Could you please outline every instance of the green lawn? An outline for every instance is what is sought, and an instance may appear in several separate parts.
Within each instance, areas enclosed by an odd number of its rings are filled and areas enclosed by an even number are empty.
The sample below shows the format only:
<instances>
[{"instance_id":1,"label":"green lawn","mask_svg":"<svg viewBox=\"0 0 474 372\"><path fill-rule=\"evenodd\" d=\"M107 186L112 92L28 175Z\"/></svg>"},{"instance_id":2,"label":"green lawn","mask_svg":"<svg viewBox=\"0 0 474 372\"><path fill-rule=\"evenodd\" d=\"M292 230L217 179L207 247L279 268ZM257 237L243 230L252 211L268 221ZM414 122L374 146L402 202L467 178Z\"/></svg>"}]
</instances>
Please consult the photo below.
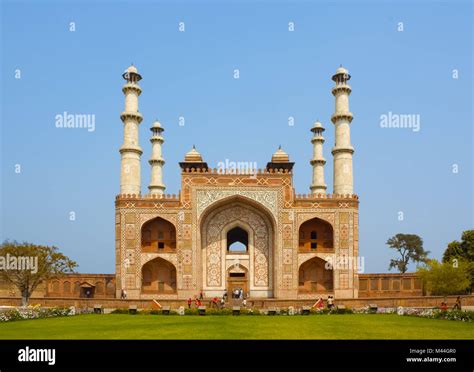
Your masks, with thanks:
<instances>
[{"instance_id":1,"label":"green lawn","mask_svg":"<svg viewBox=\"0 0 474 372\"><path fill-rule=\"evenodd\" d=\"M474 339L474 324L463 322L383 314L372 315L364 314L292 316L180 316L111 314L107 315L91 315L7 322L0 324L0 339Z\"/></svg>"}]
</instances>

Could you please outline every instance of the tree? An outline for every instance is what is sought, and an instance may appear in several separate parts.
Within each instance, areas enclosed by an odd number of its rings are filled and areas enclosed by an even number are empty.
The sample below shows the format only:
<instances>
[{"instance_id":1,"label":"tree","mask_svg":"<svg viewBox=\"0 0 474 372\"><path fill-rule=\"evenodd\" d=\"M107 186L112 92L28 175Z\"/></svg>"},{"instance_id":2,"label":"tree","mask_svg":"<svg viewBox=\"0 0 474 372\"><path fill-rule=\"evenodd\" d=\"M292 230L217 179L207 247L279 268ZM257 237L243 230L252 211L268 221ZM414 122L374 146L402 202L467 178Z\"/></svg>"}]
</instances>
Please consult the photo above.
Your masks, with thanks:
<instances>
[{"instance_id":1,"label":"tree","mask_svg":"<svg viewBox=\"0 0 474 372\"><path fill-rule=\"evenodd\" d=\"M474 230L467 230L462 233L461 242L457 241L456 240L448 244L448 246L443 255L442 261L445 263L449 263L453 265L458 265L459 261L465 261L471 264L469 267L470 291L474 291L474 264L472 264L474 262Z\"/></svg>"},{"instance_id":2,"label":"tree","mask_svg":"<svg viewBox=\"0 0 474 372\"><path fill-rule=\"evenodd\" d=\"M417 273L423 281L423 284L428 293L434 295L444 295L463 294L470 286L469 273L470 267L473 264L465 261L460 261L456 267L450 263L441 263L438 261L433 259L428 261L424 266L418 268Z\"/></svg>"},{"instance_id":3,"label":"tree","mask_svg":"<svg viewBox=\"0 0 474 372\"><path fill-rule=\"evenodd\" d=\"M396 268L402 273L407 272L409 261L416 262L426 262L429 251L425 251L423 248L423 241L419 236L412 234L396 234L395 236L389 239L386 244L391 248L397 250L401 257L400 259L391 259L389 269Z\"/></svg>"},{"instance_id":4,"label":"tree","mask_svg":"<svg viewBox=\"0 0 474 372\"><path fill-rule=\"evenodd\" d=\"M22 305L26 306L32 293L42 281L57 278L67 273L73 273L78 264L71 260L66 256L58 251L58 248L51 246L42 246L24 242L24 243L5 241L0 246L0 278L17 287L21 294L22 300Z\"/></svg>"}]
</instances>

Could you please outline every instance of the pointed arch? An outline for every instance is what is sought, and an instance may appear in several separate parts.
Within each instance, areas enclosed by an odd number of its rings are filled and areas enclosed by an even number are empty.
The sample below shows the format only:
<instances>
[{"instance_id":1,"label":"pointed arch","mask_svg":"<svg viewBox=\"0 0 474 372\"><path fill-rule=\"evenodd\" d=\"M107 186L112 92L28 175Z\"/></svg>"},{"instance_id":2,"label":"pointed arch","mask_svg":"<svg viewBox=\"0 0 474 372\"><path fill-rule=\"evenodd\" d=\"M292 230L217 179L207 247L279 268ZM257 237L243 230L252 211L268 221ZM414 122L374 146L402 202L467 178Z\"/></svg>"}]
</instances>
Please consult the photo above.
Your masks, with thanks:
<instances>
[{"instance_id":1,"label":"pointed arch","mask_svg":"<svg viewBox=\"0 0 474 372\"><path fill-rule=\"evenodd\" d=\"M145 253L158 253L175 252L176 248L176 229L173 223L161 217L156 217L149 220L142 225L141 230L141 250Z\"/></svg>"},{"instance_id":2,"label":"pointed arch","mask_svg":"<svg viewBox=\"0 0 474 372\"><path fill-rule=\"evenodd\" d=\"M326 261L319 257L314 257L300 264L298 272L298 293L325 293L333 291L333 270L327 267L326 266Z\"/></svg>"},{"instance_id":3,"label":"pointed arch","mask_svg":"<svg viewBox=\"0 0 474 372\"><path fill-rule=\"evenodd\" d=\"M176 293L176 267L170 262L160 257L157 257L143 265L141 278L142 284L142 293L147 294L167 294Z\"/></svg>"},{"instance_id":4,"label":"pointed arch","mask_svg":"<svg viewBox=\"0 0 474 372\"><path fill-rule=\"evenodd\" d=\"M318 217L314 217L302 223L299 227L298 249L300 253L317 252L321 252L330 253L334 251L334 230L331 223Z\"/></svg>"}]
</instances>

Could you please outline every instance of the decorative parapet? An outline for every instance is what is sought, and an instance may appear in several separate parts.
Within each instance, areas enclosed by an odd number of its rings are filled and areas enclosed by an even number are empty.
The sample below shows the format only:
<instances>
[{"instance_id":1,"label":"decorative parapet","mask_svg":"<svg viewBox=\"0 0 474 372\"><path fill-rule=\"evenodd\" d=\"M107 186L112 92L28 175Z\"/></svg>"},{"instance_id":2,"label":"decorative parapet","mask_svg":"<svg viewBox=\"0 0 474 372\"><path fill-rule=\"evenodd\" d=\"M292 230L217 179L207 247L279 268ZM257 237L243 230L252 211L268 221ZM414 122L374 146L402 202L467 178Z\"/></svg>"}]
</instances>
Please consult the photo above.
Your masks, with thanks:
<instances>
[{"instance_id":1,"label":"decorative parapet","mask_svg":"<svg viewBox=\"0 0 474 372\"><path fill-rule=\"evenodd\" d=\"M252 176L266 174L292 174L291 170L285 169L228 169L206 168L186 168L182 170L182 173L200 173L222 175L247 175Z\"/></svg>"},{"instance_id":2,"label":"decorative parapet","mask_svg":"<svg viewBox=\"0 0 474 372\"><path fill-rule=\"evenodd\" d=\"M174 194L164 194L160 195L156 194L146 194L142 196L141 194L119 194L116 196L116 200L135 199L161 199L165 201L179 201L179 193L178 195Z\"/></svg>"},{"instance_id":3,"label":"decorative parapet","mask_svg":"<svg viewBox=\"0 0 474 372\"><path fill-rule=\"evenodd\" d=\"M147 194L143 195L139 194L120 194L116 196L115 207L136 208L155 208L159 209L170 208L175 209L181 207L180 199L180 195L172 194L165 194L161 195L157 194Z\"/></svg>"},{"instance_id":4,"label":"decorative parapet","mask_svg":"<svg viewBox=\"0 0 474 372\"><path fill-rule=\"evenodd\" d=\"M359 197L354 194L294 194L293 199L293 205L289 205L286 207L309 208L353 208L357 209L359 204Z\"/></svg>"},{"instance_id":5,"label":"decorative parapet","mask_svg":"<svg viewBox=\"0 0 474 372\"><path fill-rule=\"evenodd\" d=\"M294 194L294 197L295 201L302 200L327 199L346 199L357 200L360 198L355 194Z\"/></svg>"}]
</instances>

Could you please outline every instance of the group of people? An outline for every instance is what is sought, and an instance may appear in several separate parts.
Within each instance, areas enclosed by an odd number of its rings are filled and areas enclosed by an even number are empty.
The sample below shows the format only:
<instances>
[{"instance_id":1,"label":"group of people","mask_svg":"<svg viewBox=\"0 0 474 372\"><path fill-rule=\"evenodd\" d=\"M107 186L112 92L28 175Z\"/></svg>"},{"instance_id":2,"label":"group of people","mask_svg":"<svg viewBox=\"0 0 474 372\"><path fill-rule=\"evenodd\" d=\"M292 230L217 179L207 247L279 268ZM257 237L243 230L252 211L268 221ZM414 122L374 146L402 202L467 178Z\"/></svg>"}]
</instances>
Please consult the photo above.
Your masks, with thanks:
<instances>
[{"instance_id":1,"label":"group of people","mask_svg":"<svg viewBox=\"0 0 474 372\"><path fill-rule=\"evenodd\" d=\"M232 298L236 299L240 299L243 300L244 298L244 293L242 288L235 288L232 292Z\"/></svg>"},{"instance_id":2,"label":"group of people","mask_svg":"<svg viewBox=\"0 0 474 372\"><path fill-rule=\"evenodd\" d=\"M312 308L314 308L321 309L325 307L324 300L322 297L319 297L317 301L313 304ZM331 294L327 299L327 308L330 309L334 308L334 298Z\"/></svg>"},{"instance_id":3,"label":"group of people","mask_svg":"<svg viewBox=\"0 0 474 372\"><path fill-rule=\"evenodd\" d=\"M455 303L453 307L453 310L461 310L461 300L460 296L458 296ZM442 311L446 311L448 310L448 306L446 300L445 298L445 300L441 302L440 308Z\"/></svg>"},{"instance_id":4,"label":"group of people","mask_svg":"<svg viewBox=\"0 0 474 372\"><path fill-rule=\"evenodd\" d=\"M220 308L220 309L224 308L226 303L228 299L228 293L226 290L223 295L220 299L216 296L211 299L210 305L211 307ZM203 305L204 295L202 291L201 291L198 296L196 295L193 300L190 296L187 301L188 309L191 309L194 301L196 309ZM240 287L240 289L236 289L232 291L232 299L238 299L242 300L241 302L241 306L246 307L247 305L247 301L244 297L243 291Z\"/></svg>"}]
</instances>

